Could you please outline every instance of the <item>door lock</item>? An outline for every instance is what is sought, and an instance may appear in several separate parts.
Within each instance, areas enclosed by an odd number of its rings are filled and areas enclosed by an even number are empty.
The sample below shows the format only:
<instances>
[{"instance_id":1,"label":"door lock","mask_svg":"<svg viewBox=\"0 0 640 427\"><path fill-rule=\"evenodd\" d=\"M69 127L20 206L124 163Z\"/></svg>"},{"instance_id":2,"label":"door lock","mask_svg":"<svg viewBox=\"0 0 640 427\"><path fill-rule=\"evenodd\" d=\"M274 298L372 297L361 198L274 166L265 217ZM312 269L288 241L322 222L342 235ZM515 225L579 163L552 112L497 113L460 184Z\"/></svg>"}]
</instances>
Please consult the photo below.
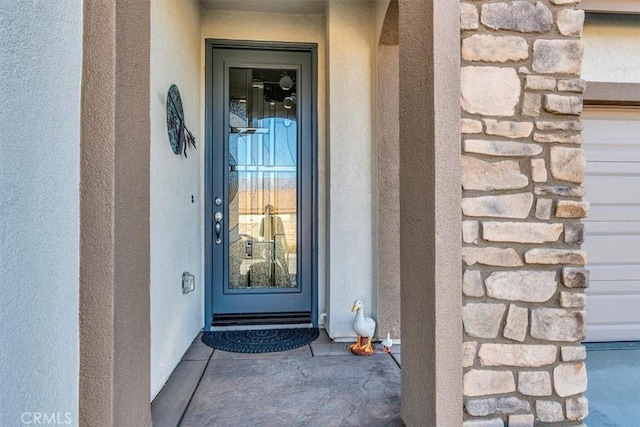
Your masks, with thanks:
<instances>
[{"instance_id":1,"label":"door lock","mask_svg":"<svg viewBox=\"0 0 640 427\"><path fill-rule=\"evenodd\" d=\"M216 239L216 244L221 244L221 233L222 227L221 223L223 216L221 212L216 212L214 216L215 224L214 229L215 227Z\"/></svg>"}]
</instances>

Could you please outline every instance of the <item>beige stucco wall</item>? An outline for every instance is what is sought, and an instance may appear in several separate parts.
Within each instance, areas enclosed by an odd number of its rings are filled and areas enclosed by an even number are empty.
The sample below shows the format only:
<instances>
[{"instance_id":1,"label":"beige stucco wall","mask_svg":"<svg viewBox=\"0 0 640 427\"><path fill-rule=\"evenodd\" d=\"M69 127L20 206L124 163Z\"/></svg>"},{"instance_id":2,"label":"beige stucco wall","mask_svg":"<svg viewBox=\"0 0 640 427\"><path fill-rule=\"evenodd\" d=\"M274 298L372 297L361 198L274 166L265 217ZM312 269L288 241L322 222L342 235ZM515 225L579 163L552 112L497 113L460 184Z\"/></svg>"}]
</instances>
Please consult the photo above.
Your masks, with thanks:
<instances>
[{"instance_id":1,"label":"beige stucco wall","mask_svg":"<svg viewBox=\"0 0 640 427\"><path fill-rule=\"evenodd\" d=\"M425 3L409 0L399 0L400 88L400 245L402 324L403 337L401 382L402 386L402 418L407 426L454 426L462 424L462 365L460 347L461 328L460 207L460 149L459 104L451 101L458 98L460 92L459 23L458 2L450 0Z\"/></svg>"},{"instance_id":2,"label":"beige stucco wall","mask_svg":"<svg viewBox=\"0 0 640 427\"><path fill-rule=\"evenodd\" d=\"M150 43L150 1L108 3L100 0L84 0L83 56L80 168L80 407L79 425L132 425L143 426L151 424L150 404L149 249L149 205L150 77L149 51Z\"/></svg>"},{"instance_id":3,"label":"beige stucco wall","mask_svg":"<svg viewBox=\"0 0 640 427\"><path fill-rule=\"evenodd\" d=\"M326 92L324 16L317 14L302 15L226 10L212 10L202 9L202 28L201 32L203 43L205 38L239 40L297 42L318 43L318 100L317 104L318 122L318 231L319 238L318 245L318 259L319 313L324 313L326 305L326 291L327 275L324 267L327 263L327 252L326 229L327 217L326 212L327 208L326 147ZM204 88L204 70L202 66L202 87ZM204 65L204 49L201 56Z\"/></svg>"},{"instance_id":4,"label":"beige stucco wall","mask_svg":"<svg viewBox=\"0 0 640 427\"><path fill-rule=\"evenodd\" d=\"M398 2L377 2L378 7L383 3L389 7L385 15L383 27L378 35L377 58L377 122L376 126L377 164L377 255L376 259L378 304L378 337L384 337L388 334L395 340L400 340L400 211L399 188L399 51L398 28Z\"/></svg>"},{"instance_id":5,"label":"beige stucco wall","mask_svg":"<svg viewBox=\"0 0 640 427\"><path fill-rule=\"evenodd\" d=\"M162 0L151 2L151 75L150 118L151 122L150 169L150 211L151 269L150 292L151 346L151 398L155 396L162 387L203 324L204 278L202 248L202 215L200 166L204 153L201 129L201 78L200 3L194 0L180 2ZM172 84L176 84L180 91L187 126L196 139L197 149L187 148L187 157L174 154L169 144L166 121L166 103L167 91ZM196 276L195 292L182 294L181 278L185 270Z\"/></svg>"},{"instance_id":6,"label":"beige stucco wall","mask_svg":"<svg viewBox=\"0 0 640 427\"><path fill-rule=\"evenodd\" d=\"M295 15L237 11L203 10L202 38L299 42L318 43L318 216L319 313L327 313L328 317L319 319L336 339L352 337L350 305L356 297L362 299L370 316L376 312L375 279L373 260L375 249L374 230L374 182L375 176L372 139L374 89L372 76L375 68L374 2L363 1L359 2L329 2L325 15ZM329 104L332 112L331 119L327 113Z\"/></svg>"},{"instance_id":7,"label":"beige stucco wall","mask_svg":"<svg viewBox=\"0 0 640 427\"><path fill-rule=\"evenodd\" d=\"M394 340L400 339L400 213L399 186L399 61L399 45L384 45L378 47L378 76L377 173L377 255L376 259L378 304L378 337L385 337L388 332Z\"/></svg>"},{"instance_id":8,"label":"beige stucco wall","mask_svg":"<svg viewBox=\"0 0 640 427\"><path fill-rule=\"evenodd\" d=\"M592 14L587 14L583 30L583 40L586 46L583 61L582 78L588 81L640 83L640 15Z\"/></svg>"},{"instance_id":9,"label":"beige stucco wall","mask_svg":"<svg viewBox=\"0 0 640 427\"><path fill-rule=\"evenodd\" d=\"M335 340L350 339L355 336L352 329L353 315L349 310L353 301L360 298L363 302L366 316L376 317L377 298L375 280L375 182L374 107L375 85L372 76L375 68L375 3L367 1L329 1L327 5L327 31L328 95L330 108L328 115L328 161L327 168L329 176L329 271L328 332Z\"/></svg>"}]
</instances>

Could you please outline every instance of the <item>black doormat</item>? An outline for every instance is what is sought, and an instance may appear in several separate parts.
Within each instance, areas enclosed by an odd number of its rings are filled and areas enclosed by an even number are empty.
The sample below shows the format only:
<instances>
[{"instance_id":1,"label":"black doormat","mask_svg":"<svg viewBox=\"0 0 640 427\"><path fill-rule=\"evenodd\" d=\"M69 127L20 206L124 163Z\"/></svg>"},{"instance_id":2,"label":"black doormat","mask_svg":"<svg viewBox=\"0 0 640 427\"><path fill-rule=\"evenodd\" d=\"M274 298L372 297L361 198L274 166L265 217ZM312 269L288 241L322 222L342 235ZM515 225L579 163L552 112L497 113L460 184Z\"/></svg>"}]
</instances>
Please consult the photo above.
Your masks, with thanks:
<instances>
[{"instance_id":1,"label":"black doormat","mask_svg":"<svg viewBox=\"0 0 640 427\"><path fill-rule=\"evenodd\" d=\"M203 333L202 340L205 344L216 349L230 352L241 353L264 353L284 351L298 348L309 344L319 337L319 328L294 328L290 329L272 329L252 330L210 331Z\"/></svg>"}]
</instances>

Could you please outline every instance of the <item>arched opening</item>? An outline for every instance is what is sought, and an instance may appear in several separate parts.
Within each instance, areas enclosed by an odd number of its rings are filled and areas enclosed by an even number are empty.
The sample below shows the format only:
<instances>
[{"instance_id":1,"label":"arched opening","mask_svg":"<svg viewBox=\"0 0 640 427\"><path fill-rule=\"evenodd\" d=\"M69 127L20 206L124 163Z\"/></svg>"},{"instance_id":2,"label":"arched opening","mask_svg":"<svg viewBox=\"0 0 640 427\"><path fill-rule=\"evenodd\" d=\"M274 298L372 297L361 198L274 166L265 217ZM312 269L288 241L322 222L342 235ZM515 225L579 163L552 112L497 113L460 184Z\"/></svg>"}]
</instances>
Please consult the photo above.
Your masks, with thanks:
<instances>
[{"instance_id":1,"label":"arched opening","mask_svg":"<svg viewBox=\"0 0 640 427\"><path fill-rule=\"evenodd\" d=\"M377 139L377 279L378 301L378 327L380 337L388 333L395 338L401 338L400 317L400 222L399 183L399 69L398 6L397 0L392 0L387 7L377 47Z\"/></svg>"}]
</instances>

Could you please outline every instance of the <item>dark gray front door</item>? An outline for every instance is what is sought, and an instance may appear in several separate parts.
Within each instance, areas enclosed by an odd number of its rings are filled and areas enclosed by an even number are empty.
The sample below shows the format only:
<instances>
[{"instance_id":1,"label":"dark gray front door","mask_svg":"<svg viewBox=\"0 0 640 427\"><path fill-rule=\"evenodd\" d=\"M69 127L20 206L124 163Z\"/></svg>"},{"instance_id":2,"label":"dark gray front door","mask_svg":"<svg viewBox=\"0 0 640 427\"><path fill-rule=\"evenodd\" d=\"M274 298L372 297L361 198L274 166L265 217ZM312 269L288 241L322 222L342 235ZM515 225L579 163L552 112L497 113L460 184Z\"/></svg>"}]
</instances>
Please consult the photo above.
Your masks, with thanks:
<instances>
[{"instance_id":1,"label":"dark gray front door","mask_svg":"<svg viewBox=\"0 0 640 427\"><path fill-rule=\"evenodd\" d=\"M208 255L210 259L207 270L212 324L312 322L314 193L313 176L314 165L312 52L306 51L210 46L208 63L210 76L208 108L207 187Z\"/></svg>"}]
</instances>

